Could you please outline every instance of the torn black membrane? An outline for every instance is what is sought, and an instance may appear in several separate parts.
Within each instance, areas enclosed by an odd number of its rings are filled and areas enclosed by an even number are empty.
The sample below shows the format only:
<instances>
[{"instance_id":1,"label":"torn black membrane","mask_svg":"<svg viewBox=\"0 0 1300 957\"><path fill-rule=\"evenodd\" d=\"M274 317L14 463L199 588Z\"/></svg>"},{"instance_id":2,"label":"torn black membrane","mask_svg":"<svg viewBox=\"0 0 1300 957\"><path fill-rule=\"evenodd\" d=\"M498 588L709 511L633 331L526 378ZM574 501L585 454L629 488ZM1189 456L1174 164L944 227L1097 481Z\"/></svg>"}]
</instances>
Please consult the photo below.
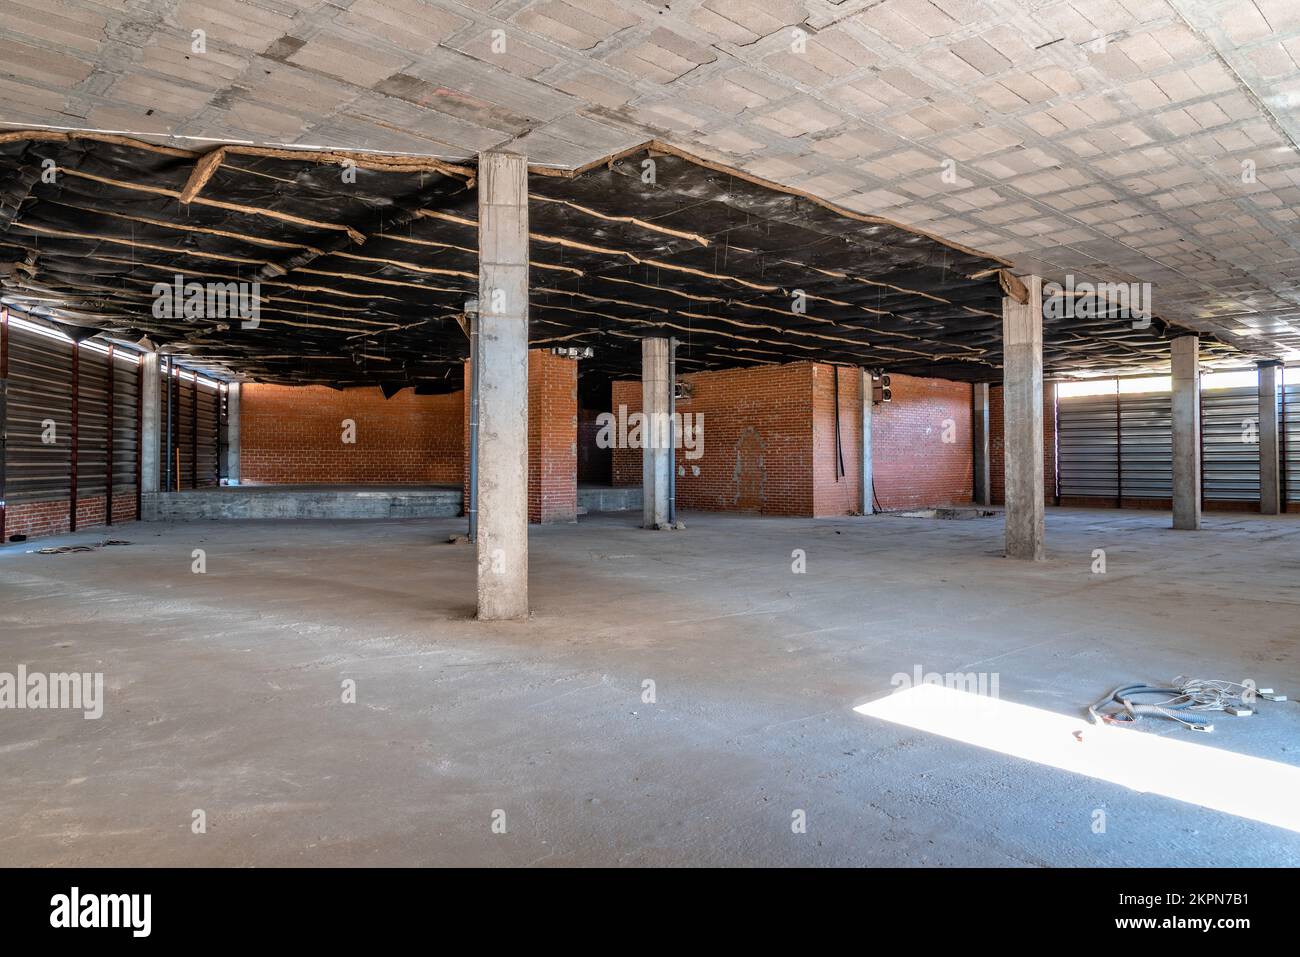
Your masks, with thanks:
<instances>
[{"instance_id":1,"label":"torn black membrane","mask_svg":"<svg viewBox=\"0 0 1300 957\"><path fill-rule=\"evenodd\" d=\"M21 315L169 347L186 366L288 384L413 386L426 394L460 389L468 346L463 324L466 300L477 297L477 199L474 167L414 158L229 147L215 157L116 137L33 132L0 134L0 252L7 303ZM1000 379L1002 301L1006 262L873 216L863 215L652 143L572 173L535 169L530 176L530 340L534 347L593 347L583 371L609 377L639 375L641 337L676 336L681 372L809 360L974 381ZM1157 318L1145 329L1106 317L1046 322L1043 366L1048 373L1151 370L1167 362L1169 336L1183 332ZM183 282L258 284L260 309L255 326L221 317L156 316L156 288ZM1206 357L1231 350L1206 336Z\"/></svg>"}]
</instances>

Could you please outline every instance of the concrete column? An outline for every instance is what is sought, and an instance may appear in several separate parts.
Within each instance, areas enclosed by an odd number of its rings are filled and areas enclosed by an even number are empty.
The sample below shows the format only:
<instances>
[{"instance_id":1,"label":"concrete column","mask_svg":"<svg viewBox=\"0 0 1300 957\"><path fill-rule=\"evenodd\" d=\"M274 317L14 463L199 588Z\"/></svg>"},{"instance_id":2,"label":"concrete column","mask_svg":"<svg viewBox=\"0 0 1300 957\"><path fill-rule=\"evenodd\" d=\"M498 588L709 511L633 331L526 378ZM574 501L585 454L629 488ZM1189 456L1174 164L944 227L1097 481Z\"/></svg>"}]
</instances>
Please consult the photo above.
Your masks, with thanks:
<instances>
[{"instance_id":1,"label":"concrete column","mask_svg":"<svg viewBox=\"0 0 1300 957\"><path fill-rule=\"evenodd\" d=\"M975 505L991 506L990 437L990 410L989 405L990 385L986 383L974 383L973 388L972 429L973 435L973 488Z\"/></svg>"},{"instance_id":2,"label":"concrete column","mask_svg":"<svg viewBox=\"0 0 1300 957\"><path fill-rule=\"evenodd\" d=\"M1042 560L1044 556L1045 523L1043 437L1042 350L1042 279L1036 275L1025 278L1029 302L1022 304L1009 297L1003 299L1004 450L1006 553L1008 557L1027 560Z\"/></svg>"},{"instance_id":3,"label":"concrete column","mask_svg":"<svg viewBox=\"0 0 1300 957\"><path fill-rule=\"evenodd\" d=\"M1171 344L1173 495L1173 529L1195 530L1201 527L1201 439L1200 414L1199 338L1193 334L1174 339Z\"/></svg>"},{"instance_id":4,"label":"concrete column","mask_svg":"<svg viewBox=\"0 0 1300 957\"><path fill-rule=\"evenodd\" d=\"M158 353L152 352L141 355L141 379L139 400L141 404L141 427L140 444L141 464L140 477L142 493L157 493L160 489L160 462L162 434L161 421L161 386L160 357Z\"/></svg>"},{"instance_id":5,"label":"concrete column","mask_svg":"<svg viewBox=\"0 0 1300 957\"><path fill-rule=\"evenodd\" d=\"M527 161L522 155L499 152L481 152L478 169L480 282L479 287L479 395L478 466L476 478L477 536L477 616L483 620L520 619L528 615L528 254Z\"/></svg>"},{"instance_id":6,"label":"concrete column","mask_svg":"<svg viewBox=\"0 0 1300 957\"><path fill-rule=\"evenodd\" d=\"M874 514L872 429L873 409L873 376L870 370L862 368L860 372L861 402L861 486L860 512L864 515Z\"/></svg>"},{"instance_id":7,"label":"concrete column","mask_svg":"<svg viewBox=\"0 0 1300 957\"><path fill-rule=\"evenodd\" d=\"M227 485L239 485L241 476L240 455L240 419L241 385L237 382L230 382L227 387L227 420L224 426L224 453L223 474L227 477Z\"/></svg>"},{"instance_id":8,"label":"concrete column","mask_svg":"<svg viewBox=\"0 0 1300 957\"><path fill-rule=\"evenodd\" d=\"M667 429L663 427L669 413L669 340L664 338L642 338L642 410L643 414L642 437L643 459L643 528L656 529L667 524L670 471L673 466L673 451L668 445Z\"/></svg>"},{"instance_id":9,"label":"concrete column","mask_svg":"<svg viewBox=\"0 0 1300 957\"><path fill-rule=\"evenodd\" d=\"M1259 408L1258 437L1260 464L1260 514L1275 515L1281 513L1281 489L1279 457L1279 399L1278 388L1282 365L1276 361L1259 362L1258 397Z\"/></svg>"}]
</instances>

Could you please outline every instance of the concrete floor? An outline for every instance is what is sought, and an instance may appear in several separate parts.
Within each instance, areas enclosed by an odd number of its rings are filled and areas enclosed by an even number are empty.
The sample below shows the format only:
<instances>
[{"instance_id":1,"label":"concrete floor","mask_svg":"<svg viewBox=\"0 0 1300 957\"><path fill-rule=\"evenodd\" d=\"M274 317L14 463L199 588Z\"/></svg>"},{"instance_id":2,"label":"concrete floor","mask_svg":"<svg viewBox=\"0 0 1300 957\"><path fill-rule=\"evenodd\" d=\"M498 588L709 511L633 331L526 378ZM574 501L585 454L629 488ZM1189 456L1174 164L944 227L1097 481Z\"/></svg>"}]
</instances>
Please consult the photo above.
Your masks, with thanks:
<instances>
[{"instance_id":1,"label":"concrete floor","mask_svg":"<svg viewBox=\"0 0 1300 957\"><path fill-rule=\"evenodd\" d=\"M108 689L105 717L89 722L76 712L0 711L0 865L592 865L1300 865L1300 835L924 734L853 713L853 706L888 693L896 671L998 671L1002 698L1073 715L1122 680L1245 676L1300 694L1300 520L1211 514L1202 533L1171 532L1167 513L1048 510L1049 562L1034 566L1000 558L1001 520L945 521L889 517L794 520L687 514L685 532L641 532L630 515L585 517L579 524L532 529L532 622L489 626L472 620L473 566L470 549L445 543L461 520L130 524L111 531L132 545L49 557L24 553L32 546L104 538L102 530L0 550L0 671L103 671ZM1223 720L1209 738L1153 721L1142 729L1300 765L1300 706L1291 701L1252 719ZM1108 573L1091 574L1093 548L1107 549ZM791 574L791 550L807 551L807 574ZM192 548L206 549L207 574L191 573ZM207 812L207 834L191 834L192 810ZM358 703L340 702L343 680L356 680ZM807 834L791 833L793 810L807 812ZM656 682L657 703L641 702L643 679ZM1097 807L1108 811L1105 835L1090 828ZM494 810L505 811L507 834L492 833Z\"/></svg>"}]
</instances>

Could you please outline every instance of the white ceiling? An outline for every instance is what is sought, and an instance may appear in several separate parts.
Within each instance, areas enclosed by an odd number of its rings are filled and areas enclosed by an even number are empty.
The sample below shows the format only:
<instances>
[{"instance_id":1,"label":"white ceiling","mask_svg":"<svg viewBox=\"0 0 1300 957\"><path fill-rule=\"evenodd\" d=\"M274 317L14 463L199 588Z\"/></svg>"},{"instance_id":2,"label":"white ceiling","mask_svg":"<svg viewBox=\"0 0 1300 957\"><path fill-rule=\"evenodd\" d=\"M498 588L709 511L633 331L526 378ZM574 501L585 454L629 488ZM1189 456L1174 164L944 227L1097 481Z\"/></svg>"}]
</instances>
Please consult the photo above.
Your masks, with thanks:
<instances>
[{"instance_id":1,"label":"white ceiling","mask_svg":"<svg viewBox=\"0 0 1300 957\"><path fill-rule=\"evenodd\" d=\"M1300 360L1300 0L672 0L436 0L7 0L0 10L0 120L7 124L459 156L508 142L536 163L577 166L651 138L936 234L1049 275L1153 283L1155 312L1267 355ZM205 52L193 51L195 29L205 31Z\"/></svg>"}]
</instances>

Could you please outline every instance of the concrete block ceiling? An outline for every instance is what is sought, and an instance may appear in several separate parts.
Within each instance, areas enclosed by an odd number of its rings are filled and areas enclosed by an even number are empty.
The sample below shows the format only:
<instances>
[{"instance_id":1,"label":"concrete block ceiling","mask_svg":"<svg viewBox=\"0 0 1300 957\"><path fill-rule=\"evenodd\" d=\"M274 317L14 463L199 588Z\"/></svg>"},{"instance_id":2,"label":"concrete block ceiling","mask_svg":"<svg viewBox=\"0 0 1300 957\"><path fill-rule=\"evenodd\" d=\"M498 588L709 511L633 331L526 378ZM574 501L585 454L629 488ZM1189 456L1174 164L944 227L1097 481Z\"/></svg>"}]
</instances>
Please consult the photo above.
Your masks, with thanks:
<instances>
[{"instance_id":1,"label":"concrete block ceiling","mask_svg":"<svg viewBox=\"0 0 1300 957\"><path fill-rule=\"evenodd\" d=\"M1300 7L1291 0L843 0L618 0L439 0L11 0L0 13L0 119L11 132L0 154L6 296L48 318L157 335L208 367L286 381L450 381L464 348L455 316L474 285L473 154L497 146L525 152L535 169L533 342L592 345L613 372L651 326L691 340L685 367L816 358L970 378L997 378L1000 283L1006 272L1152 285L1156 322L1149 331L1070 320L1046 331L1045 363L1061 374L1159 367L1170 331L1193 329L1211 336L1210 359L1300 358L1300 111ZM204 270L219 276L263 277L283 325L250 342L229 330L169 329L125 321L150 269ZM201 155L228 144L332 151L330 157L228 152L209 172L196 202L179 202ZM171 152L91 138L40 139L50 129L108 133L171 147ZM357 168L354 184L338 175L345 151L395 155ZM789 312L794 289L810 294L806 315ZM657 159L655 183L642 182L643 159ZM72 175L41 179L44 160Z\"/></svg>"}]
</instances>

